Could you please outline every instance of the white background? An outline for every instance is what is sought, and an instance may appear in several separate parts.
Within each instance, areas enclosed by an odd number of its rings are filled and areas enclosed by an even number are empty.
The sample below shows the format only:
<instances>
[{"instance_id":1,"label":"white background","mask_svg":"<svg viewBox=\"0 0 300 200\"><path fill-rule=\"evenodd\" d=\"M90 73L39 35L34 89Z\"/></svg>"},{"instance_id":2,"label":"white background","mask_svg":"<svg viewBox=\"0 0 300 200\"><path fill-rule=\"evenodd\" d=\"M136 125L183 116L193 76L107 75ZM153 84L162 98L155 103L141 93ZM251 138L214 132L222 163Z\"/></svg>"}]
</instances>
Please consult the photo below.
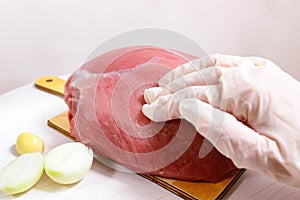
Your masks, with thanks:
<instances>
[{"instance_id":1,"label":"white background","mask_svg":"<svg viewBox=\"0 0 300 200\"><path fill-rule=\"evenodd\" d=\"M295 77L300 81L300 69L298 63L300 48L300 14L299 10L300 0L249 0L245 1L235 0L212 0L208 1L200 0L118 0L48 0L0 0L0 94L25 84L32 83L41 75L59 75L71 73L81 65L89 54L100 44L113 36L123 32L135 29L148 27L169 29L186 35L201 45L210 53L220 53L250 56L254 55L269 58Z\"/></svg>"}]
</instances>

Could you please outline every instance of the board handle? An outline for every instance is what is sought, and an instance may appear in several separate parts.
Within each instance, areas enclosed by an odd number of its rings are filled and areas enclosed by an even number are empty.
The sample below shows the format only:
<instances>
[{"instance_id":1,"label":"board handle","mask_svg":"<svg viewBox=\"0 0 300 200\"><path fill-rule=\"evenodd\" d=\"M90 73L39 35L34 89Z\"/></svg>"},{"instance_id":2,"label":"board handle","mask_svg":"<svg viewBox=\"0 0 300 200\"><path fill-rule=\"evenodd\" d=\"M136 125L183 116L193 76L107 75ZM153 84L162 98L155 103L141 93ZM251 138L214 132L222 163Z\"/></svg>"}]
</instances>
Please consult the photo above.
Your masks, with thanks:
<instances>
[{"instance_id":1,"label":"board handle","mask_svg":"<svg viewBox=\"0 0 300 200\"><path fill-rule=\"evenodd\" d=\"M64 89L65 83L66 81L58 77L52 76L44 76L39 78L38 78L35 83L35 86L41 89L46 91L60 96L64 96Z\"/></svg>"}]
</instances>

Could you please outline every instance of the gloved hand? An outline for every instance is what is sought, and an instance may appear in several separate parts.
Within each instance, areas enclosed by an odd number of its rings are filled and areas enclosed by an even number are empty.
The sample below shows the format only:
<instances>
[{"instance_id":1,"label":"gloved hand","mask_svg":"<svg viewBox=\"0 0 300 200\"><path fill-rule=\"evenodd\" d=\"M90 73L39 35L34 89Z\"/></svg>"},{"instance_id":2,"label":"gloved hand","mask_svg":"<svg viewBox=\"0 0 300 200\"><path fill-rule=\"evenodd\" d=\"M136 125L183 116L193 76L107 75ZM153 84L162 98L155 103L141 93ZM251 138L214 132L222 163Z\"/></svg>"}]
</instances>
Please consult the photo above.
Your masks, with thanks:
<instances>
[{"instance_id":1,"label":"gloved hand","mask_svg":"<svg viewBox=\"0 0 300 200\"><path fill-rule=\"evenodd\" d=\"M231 159L237 167L261 171L268 176L284 183L300 187L300 83L269 60L256 57L244 57L220 55L214 55L207 59L194 60L195 65L188 63L173 70L164 76L159 82L159 87L147 89L144 94L147 103L143 107L143 113L149 118L155 121L164 121L177 118L182 118L193 124L199 133L207 139L223 154Z\"/></svg>"}]
</instances>

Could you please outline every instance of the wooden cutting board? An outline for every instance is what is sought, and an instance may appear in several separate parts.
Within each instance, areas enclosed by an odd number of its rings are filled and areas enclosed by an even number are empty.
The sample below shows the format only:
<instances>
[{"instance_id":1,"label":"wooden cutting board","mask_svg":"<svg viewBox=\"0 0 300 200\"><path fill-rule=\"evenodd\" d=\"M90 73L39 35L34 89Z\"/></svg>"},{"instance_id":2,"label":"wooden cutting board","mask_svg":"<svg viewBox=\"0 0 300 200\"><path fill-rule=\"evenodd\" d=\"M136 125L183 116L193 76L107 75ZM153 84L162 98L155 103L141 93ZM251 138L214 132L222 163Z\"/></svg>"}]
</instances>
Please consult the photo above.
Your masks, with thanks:
<instances>
[{"instance_id":1,"label":"wooden cutting board","mask_svg":"<svg viewBox=\"0 0 300 200\"><path fill-rule=\"evenodd\" d=\"M221 199L236 181L240 177L244 171L244 169L237 169L228 174L224 179L216 183L198 182L191 182L172 179L164 178L158 176L143 174L138 174L159 185L173 193L185 199L192 200L200 199L203 200L216 200ZM49 76L47 77L42 77L36 81L36 85L40 88L59 95L61 96L63 93L64 80L56 77ZM66 111L48 120L48 125L62 133L66 136L74 139L70 134L70 127L67 115L68 112Z\"/></svg>"}]
</instances>

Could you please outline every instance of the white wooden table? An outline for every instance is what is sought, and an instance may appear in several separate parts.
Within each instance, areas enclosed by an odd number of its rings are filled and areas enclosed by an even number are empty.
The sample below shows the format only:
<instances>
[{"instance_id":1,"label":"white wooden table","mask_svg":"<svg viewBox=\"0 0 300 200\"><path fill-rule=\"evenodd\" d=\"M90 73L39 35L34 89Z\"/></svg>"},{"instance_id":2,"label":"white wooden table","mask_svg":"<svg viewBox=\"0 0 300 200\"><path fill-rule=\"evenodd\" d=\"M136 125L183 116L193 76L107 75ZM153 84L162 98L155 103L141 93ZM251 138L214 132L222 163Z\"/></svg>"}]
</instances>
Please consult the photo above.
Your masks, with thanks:
<instances>
[{"instance_id":1,"label":"white wooden table","mask_svg":"<svg viewBox=\"0 0 300 200\"><path fill-rule=\"evenodd\" d=\"M26 131L34 133L43 138L45 142L45 154L52 148L60 144L71 141L71 140L48 126L46 120L65 111L67 107L62 98L42 91L34 87L33 83L11 91L0 96L0 171L17 156L14 145L17 137L20 133ZM92 168L84 179L78 183L69 186L65 186L54 183L44 174L41 180L30 190L22 194L11 196L0 192L0 199L24 199L33 200L37 199L41 200L46 199L56 200L75 199L97 200L102 199L117 200L121 199L132 200L154 200L158 199L163 200L180 199L179 197L161 187L142 177L135 174L120 172L107 167L94 159ZM274 200L287 199L296 200L300 199L300 190L284 185L275 182L254 171L247 170L227 194L223 199L260 199L270 199Z\"/></svg>"}]
</instances>

